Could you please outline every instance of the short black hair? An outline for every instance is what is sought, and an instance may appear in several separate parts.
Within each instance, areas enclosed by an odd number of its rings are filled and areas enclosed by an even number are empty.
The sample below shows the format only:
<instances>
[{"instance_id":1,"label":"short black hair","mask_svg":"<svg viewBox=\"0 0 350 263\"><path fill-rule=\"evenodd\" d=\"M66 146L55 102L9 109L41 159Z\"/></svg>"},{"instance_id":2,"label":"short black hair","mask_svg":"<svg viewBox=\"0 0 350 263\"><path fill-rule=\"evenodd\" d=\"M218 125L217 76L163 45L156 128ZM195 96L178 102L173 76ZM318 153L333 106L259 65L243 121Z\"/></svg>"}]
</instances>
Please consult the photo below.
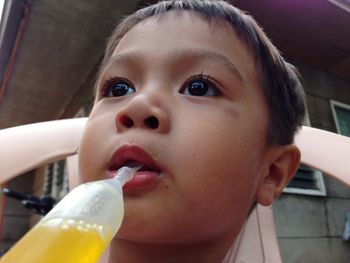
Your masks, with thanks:
<instances>
[{"instance_id":1,"label":"short black hair","mask_svg":"<svg viewBox=\"0 0 350 263\"><path fill-rule=\"evenodd\" d=\"M306 106L305 99L305 94L299 79L299 75L295 67L285 61L285 60L254 19L249 15L223 0L167 0L145 7L126 17L122 21L116 28L109 40L106 50L102 65L106 64L112 55L121 38L133 27L140 22L150 17L158 16L172 10L187 10L195 12L209 20L215 19L224 20L230 23L240 39L250 48L254 55L258 73L262 83L263 90L268 107L269 118L268 119L266 143L270 145L283 145L293 143L295 133L302 125L304 118Z\"/></svg>"}]
</instances>

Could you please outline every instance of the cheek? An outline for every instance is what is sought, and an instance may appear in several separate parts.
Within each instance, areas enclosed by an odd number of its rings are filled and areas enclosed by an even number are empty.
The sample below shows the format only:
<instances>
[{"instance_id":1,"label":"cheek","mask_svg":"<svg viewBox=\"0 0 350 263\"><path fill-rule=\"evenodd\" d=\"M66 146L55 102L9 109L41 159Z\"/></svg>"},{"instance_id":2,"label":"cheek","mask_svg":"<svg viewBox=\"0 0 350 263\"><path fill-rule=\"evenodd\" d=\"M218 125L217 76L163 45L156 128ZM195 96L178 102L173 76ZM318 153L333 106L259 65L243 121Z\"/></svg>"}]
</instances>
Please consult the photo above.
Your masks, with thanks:
<instances>
[{"instance_id":1,"label":"cheek","mask_svg":"<svg viewBox=\"0 0 350 263\"><path fill-rule=\"evenodd\" d=\"M262 146L260 138L257 138L259 133L251 120L245 120L246 116L238 116L237 112L231 109L224 108L224 110L218 110L214 109L206 111L205 114L201 114L188 112L182 115L184 117L178 120L176 126L178 129L174 131L176 137L174 145L176 145L178 160L184 162L183 167L190 168L195 168L206 167L211 170L228 169L232 171L239 171L241 166L247 168L252 167L251 159L256 159L260 152Z\"/></svg>"},{"instance_id":2,"label":"cheek","mask_svg":"<svg viewBox=\"0 0 350 263\"><path fill-rule=\"evenodd\" d=\"M187 203L190 209L198 212L198 217L205 215L211 217L212 221L218 220L218 221L231 223L234 217L240 220L245 217L250 207L255 191L258 173L258 166L256 165L259 161L259 147L251 137L248 131L244 132L247 127L242 123L230 116L225 117L224 113L218 114L208 114L203 122L194 119L188 122L182 134L182 139L177 140L178 157L176 160L179 176L179 183L185 192L183 196L187 198ZM251 151L250 148L255 148L255 151ZM198 203L202 204L198 209Z\"/></svg>"},{"instance_id":3,"label":"cheek","mask_svg":"<svg viewBox=\"0 0 350 263\"><path fill-rule=\"evenodd\" d=\"M100 179L105 176L102 172L107 159L105 147L109 144L108 140L112 137L110 133L111 131L111 127L108 127L108 122L101 116L95 119L93 114L91 115L86 125L80 145L79 152L79 177L81 182L85 182Z\"/></svg>"}]
</instances>

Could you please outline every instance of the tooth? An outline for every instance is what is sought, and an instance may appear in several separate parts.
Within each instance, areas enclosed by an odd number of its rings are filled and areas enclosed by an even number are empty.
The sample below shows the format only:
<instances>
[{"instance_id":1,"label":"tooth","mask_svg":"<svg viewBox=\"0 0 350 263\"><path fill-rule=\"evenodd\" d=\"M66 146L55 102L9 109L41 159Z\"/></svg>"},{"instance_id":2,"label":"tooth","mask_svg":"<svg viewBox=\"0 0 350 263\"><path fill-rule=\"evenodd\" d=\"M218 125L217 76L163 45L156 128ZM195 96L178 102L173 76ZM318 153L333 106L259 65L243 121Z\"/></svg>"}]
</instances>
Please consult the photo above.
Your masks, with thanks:
<instances>
[{"instance_id":1,"label":"tooth","mask_svg":"<svg viewBox=\"0 0 350 263\"><path fill-rule=\"evenodd\" d=\"M137 161L133 160L128 160L130 161L125 162L124 166L135 167L142 167L143 165L143 164Z\"/></svg>"}]
</instances>

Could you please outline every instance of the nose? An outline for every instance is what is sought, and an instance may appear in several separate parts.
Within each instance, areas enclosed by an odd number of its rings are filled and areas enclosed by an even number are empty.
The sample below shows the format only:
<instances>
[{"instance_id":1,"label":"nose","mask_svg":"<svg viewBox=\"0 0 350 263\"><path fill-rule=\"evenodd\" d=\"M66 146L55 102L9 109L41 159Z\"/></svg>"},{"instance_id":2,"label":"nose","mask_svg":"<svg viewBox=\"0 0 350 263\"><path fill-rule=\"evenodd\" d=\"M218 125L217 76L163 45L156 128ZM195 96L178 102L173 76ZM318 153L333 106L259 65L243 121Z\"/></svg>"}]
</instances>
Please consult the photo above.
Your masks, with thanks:
<instances>
[{"instance_id":1,"label":"nose","mask_svg":"<svg viewBox=\"0 0 350 263\"><path fill-rule=\"evenodd\" d=\"M120 109L116 116L116 127L118 132L122 132L131 129L137 128L146 129L162 133L167 133L170 128L170 121L168 112L158 103L154 99L150 98L145 95L140 95L130 99L130 101L121 109Z\"/></svg>"}]
</instances>

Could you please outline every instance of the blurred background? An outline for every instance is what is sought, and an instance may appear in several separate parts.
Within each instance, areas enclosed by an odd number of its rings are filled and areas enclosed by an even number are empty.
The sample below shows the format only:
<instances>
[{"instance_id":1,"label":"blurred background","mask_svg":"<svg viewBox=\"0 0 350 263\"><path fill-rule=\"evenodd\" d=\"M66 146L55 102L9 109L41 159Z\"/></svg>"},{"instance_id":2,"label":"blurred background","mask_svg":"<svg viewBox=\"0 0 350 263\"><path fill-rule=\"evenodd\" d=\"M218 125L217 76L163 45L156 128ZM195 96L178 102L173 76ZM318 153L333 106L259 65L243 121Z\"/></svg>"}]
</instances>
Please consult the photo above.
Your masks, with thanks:
<instances>
[{"instance_id":1,"label":"blurred background","mask_svg":"<svg viewBox=\"0 0 350 263\"><path fill-rule=\"evenodd\" d=\"M139 8L156 1L122 0L0 0L0 129L26 124L51 120L87 116L92 106L93 98L93 87L98 67L103 55L107 39L118 22L124 16ZM350 0L237 0L232 2L235 6L248 12L258 21L272 41L289 61L298 67L308 99L308 114L304 124L350 137ZM344 237L346 215L350 210L350 189L330 177L303 165L297 175L274 206L274 210L280 247L284 262L350 262L350 241ZM64 159L19 176L1 186L23 196L30 195L60 200L68 191L68 175ZM18 240L41 216L24 207L20 200L2 194L0 209L0 249L2 253Z\"/></svg>"}]
</instances>

